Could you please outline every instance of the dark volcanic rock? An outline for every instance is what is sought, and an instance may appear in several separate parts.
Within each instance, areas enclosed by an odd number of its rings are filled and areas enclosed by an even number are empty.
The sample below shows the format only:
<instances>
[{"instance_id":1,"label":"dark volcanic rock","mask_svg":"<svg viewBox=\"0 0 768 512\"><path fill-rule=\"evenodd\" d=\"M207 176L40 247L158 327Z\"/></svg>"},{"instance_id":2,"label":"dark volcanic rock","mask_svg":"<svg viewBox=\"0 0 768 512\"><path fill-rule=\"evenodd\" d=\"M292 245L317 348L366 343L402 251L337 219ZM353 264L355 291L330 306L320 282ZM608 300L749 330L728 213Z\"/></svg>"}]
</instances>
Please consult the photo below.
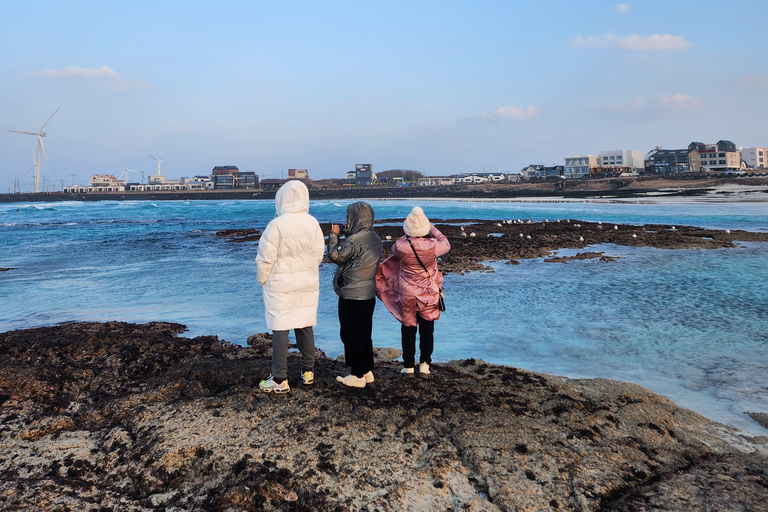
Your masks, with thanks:
<instances>
[{"instance_id":1,"label":"dark volcanic rock","mask_svg":"<svg viewBox=\"0 0 768 512\"><path fill-rule=\"evenodd\" d=\"M396 363L378 363L375 382L363 389L346 389L334 380L344 366L321 355L316 366L317 383L307 389L298 382L299 360L295 353L289 359L290 394L278 396L259 393L256 382L270 372L266 335L254 336L248 349L209 337L179 338L180 324L84 323L1 333L0 342L0 510L283 510L287 511L402 510L518 510L619 511L642 510L764 510L768 499L768 459L764 439L748 443L734 433L637 386L606 380L568 380L470 360L435 365L431 379L401 379Z\"/></svg>"},{"instance_id":2,"label":"dark volcanic rock","mask_svg":"<svg viewBox=\"0 0 768 512\"><path fill-rule=\"evenodd\" d=\"M738 230L712 230L690 226L648 225L641 226L594 222L585 222L572 219L530 223L523 219L518 223L509 223L505 220L485 221L469 219L433 219L433 223L446 235L451 243L451 251L441 259L440 269L444 272L464 273L470 271L487 271L492 269L483 262L494 261L504 261L513 264L522 259L547 258L552 262L563 262L582 259L596 259L601 262L610 262L618 259L601 254L597 256L586 256L597 253L584 252L577 256L550 258L555 251L562 249L583 249L596 244L612 244L626 246L671 249L702 248L707 249L735 247L738 241L768 241L768 234ZM384 242L384 257L389 256L391 244L403 234L402 227L403 218L378 220L375 229ZM257 230L222 230L215 235L230 241L255 241L260 236ZM324 234L330 232L330 224L321 224Z\"/></svg>"}]
</instances>

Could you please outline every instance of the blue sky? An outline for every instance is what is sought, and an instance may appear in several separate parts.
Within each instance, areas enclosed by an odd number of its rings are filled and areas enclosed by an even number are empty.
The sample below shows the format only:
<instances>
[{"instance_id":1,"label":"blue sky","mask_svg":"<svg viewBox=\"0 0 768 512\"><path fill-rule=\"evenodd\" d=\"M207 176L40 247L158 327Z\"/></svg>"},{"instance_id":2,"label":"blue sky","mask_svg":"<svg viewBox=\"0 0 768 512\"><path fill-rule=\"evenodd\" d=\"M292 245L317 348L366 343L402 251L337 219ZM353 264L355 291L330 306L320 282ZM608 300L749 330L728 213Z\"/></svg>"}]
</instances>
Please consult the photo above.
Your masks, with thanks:
<instances>
[{"instance_id":1,"label":"blue sky","mask_svg":"<svg viewBox=\"0 0 768 512\"><path fill-rule=\"evenodd\" d=\"M289 168L308 168L312 178L341 177L357 163L372 163L376 172L398 168L419 170L433 175L490 170L517 172L529 163L562 164L564 156L620 149L680 148L695 140L710 143L726 138L741 146L768 146L768 68L764 22L768 17L768 1L650 1L622 3L584 0L399 2L329 1L221 2L140 1L128 2L4 2L0 22L0 130L0 193L5 193L20 176L23 192L31 188L35 138L5 130L37 131L55 109L62 107L45 128L48 161L41 164L48 186L86 182L92 173L121 174L124 167L153 174L157 165L148 155L165 156L161 170L170 178L208 173L215 165L230 165L277 178Z\"/></svg>"}]
</instances>

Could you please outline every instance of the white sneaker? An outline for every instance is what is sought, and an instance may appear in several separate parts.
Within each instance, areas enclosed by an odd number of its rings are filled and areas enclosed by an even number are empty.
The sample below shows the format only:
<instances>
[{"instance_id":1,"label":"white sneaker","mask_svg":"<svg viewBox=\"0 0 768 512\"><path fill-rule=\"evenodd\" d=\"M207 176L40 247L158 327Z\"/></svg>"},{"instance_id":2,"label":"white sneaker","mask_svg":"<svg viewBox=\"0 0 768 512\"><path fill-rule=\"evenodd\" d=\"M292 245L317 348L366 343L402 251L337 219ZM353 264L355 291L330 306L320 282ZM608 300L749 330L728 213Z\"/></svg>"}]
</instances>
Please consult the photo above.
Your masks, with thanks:
<instances>
[{"instance_id":1,"label":"white sneaker","mask_svg":"<svg viewBox=\"0 0 768 512\"><path fill-rule=\"evenodd\" d=\"M314 372L313 370L309 370L307 371L302 371L301 375L302 381L304 385L310 385L314 383Z\"/></svg>"},{"instance_id":2,"label":"white sneaker","mask_svg":"<svg viewBox=\"0 0 768 512\"><path fill-rule=\"evenodd\" d=\"M419 377L422 378L429 378L430 372L428 363L420 363L419 368Z\"/></svg>"},{"instance_id":3,"label":"white sneaker","mask_svg":"<svg viewBox=\"0 0 768 512\"><path fill-rule=\"evenodd\" d=\"M351 374L343 377L339 376L335 377L337 381L342 383L347 386L352 387L360 388L364 388L366 384L366 380L365 377L357 377Z\"/></svg>"},{"instance_id":4,"label":"white sneaker","mask_svg":"<svg viewBox=\"0 0 768 512\"><path fill-rule=\"evenodd\" d=\"M366 384L369 384L375 381L372 371L370 371L366 373L363 378L365 379Z\"/></svg>"},{"instance_id":5,"label":"white sneaker","mask_svg":"<svg viewBox=\"0 0 768 512\"><path fill-rule=\"evenodd\" d=\"M406 368L401 369L400 373L405 376L409 378L414 378L415 376L413 367L407 368L409 367L404 367Z\"/></svg>"}]
</instances>

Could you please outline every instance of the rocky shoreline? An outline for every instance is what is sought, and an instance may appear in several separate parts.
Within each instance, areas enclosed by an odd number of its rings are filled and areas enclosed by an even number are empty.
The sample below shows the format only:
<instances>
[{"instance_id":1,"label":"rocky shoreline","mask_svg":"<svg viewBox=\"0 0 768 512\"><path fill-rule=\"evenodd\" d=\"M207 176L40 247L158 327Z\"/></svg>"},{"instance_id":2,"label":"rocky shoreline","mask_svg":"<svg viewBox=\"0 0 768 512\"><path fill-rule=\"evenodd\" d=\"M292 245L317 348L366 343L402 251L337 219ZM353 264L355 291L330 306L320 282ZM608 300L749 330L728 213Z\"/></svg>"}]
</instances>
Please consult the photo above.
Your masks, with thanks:
<instances>
[{"instance_id":1,"label":"rocky shoreline","mask_svg":"<svg viewBox=\"0 0 768 512\"><path fill-rule=\"evenodd\" d=\"M396 510L511 511L525 510L618 511L766 510L768 499L768 442L765 438L747 439L638 386L603 379L570 380L472 360L435 364L432 379L402 379L396 362L378 362L375 382L361 390L342 387L333 378L344 371L343 364L318 353L316 384L304 388L298 381L298 355L289 357L289 395L260 394L256 383L270 372L270 336L254 335L250 347L235 346L212 337L182 338L182 325L162 323L140 325L114 322L70 324L0 333L0 510L121 510L315 511Z\"/></svg>"},{"instance_id":2,"label":"rocky shoreline","mask_svg":"<svg viewBox=\"0 0 768 512\"><path fill-rule=\"evenodd\" d=\"M502 219L495 221L472 219L433 219L432 221L451 243L451 251L441 259L440 267L443 272L456 273L490 270L484 263L490 261L504 261L509 264L517 264L521 259L544 258L546 262L562 262L591 259L603 262L616 261L614 257L605 256L602 252L589 251L587 247L598 244L611 244L635 247L651 247L665 249L682 249L697 248L704 249L733 248L740 242L768 241L768 233L737 230L714 230L697 227L647 224L643 226L583 221L572 219L534 222L524 219ZM376 221L375 230L384 241L384 257L388 256L391 245L397 238L403 235L402 226L403 219L385 219ZM261 232L254 227L232 230L223 230L216 233L218 238L233 242L258 242ZM557 257L553 254L560 249L572 249L582 251L573 256ZM320 224L324 233L330 232L330 224Z\"/></svg>"}]
</instances>

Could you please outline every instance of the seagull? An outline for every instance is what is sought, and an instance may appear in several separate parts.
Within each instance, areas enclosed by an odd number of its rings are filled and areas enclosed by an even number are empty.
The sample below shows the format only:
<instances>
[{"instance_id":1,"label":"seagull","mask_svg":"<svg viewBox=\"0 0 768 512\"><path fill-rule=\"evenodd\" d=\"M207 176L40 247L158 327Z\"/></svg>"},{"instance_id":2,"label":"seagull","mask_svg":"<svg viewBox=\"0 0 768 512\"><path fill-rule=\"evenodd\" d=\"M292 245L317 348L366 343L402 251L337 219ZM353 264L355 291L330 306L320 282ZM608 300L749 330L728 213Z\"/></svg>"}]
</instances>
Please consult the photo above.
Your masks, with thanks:
<instances>
[{"instance_id":1,"label":"seagull","mask_svg":"<svg viewBox=\"0 0 768 512\"><path fill-rule=\"evenodd\" d=\"M496 223L497 228L498 227L502 227L502 224L500 223Z\"/></svg>"},{"instance_id":2,"label":"seagull","mask_svg":"<svg viewBox=\"0 0 768 512\"><path fill-rule=\"evenodd\" d=\"M674 226L672 226L671 230L674 231L676 231L676 227Z\"/></svg>"},{"instance_id":3,"label":"seagull","mask_svg":"<svg viewBox=\"0 0 768 512\"><path fill-rule=\"evenodd\" d=\"M603 223L600 221L598 221L598 225L601 225Z\"/></svg>"},{"instance_id":4,"label":"seagull","mask_svg":"<svg viewBox=\"0 0 768 512\"><path fill-rule=\"evenodd\" d=\"M524 234L520 233L519 236L520 238L524 238Z\"/></svg>"},{"instance_id":5,"label":"seagull","mask_svg":"<svg viewBox=\"0 0 768 512\"><path fill-rule=\"evenodd\" d=\"M527 223L530 224L533 222L530 220L528 220Z\"/></svg>"},{"instance_id":6,"label":"seagull","mask_svg":"<svg viewBox=\"0 0 768 512\"><path fill-rule=\"evenodd\" d=\"M633 233L632 238L637 238L637 235Z\"/></svg>"},{"instance_id":7,"label":"seagull","mask_svg":"<svg viewBox=\"0 0 768 512\"><path fill-rule=\"evenodd\" d=\"M614 228L614 230L618 230L619 229L617 225L615 225Z\"/></svg>"},{"instance_id":8,"label":"seagull","mask_svg":"<svg viewBox=\"0 0 768 512\"><path fill-rule=\"evenodd\" d=\"M584 240L584 239L581 235L579 238L580 243L581 242L585 241Z\"/></svg>"},{"instance_id":9,"label":"seagull","mask_svg":"<svg viewBox=\"0 0 768 512\"><path fill-rule=\"evenodd\" d=\"M530 235L526 235L526 239L531 239L531 236Z\"/></svg>"},{"instance_id":10,"label":"seagull","mask_svg":"<svg viewBox=\"0 0 768 512\"><path fill-rule=\"evenodd\" d=\"M389 235L387 235L386 238L386 240L391 240L392 237Z\"/></svg>"},{"instance_id":11,"label":"seagull","mask_svg":"<svg viewBox=\"0 0 768 512\"><path fill-rule=\"evenodd\" d=\"M464 230L464 228L463 224L460 228L460 229L463 233Z\"/></svg>"},{"instance_id":12,"label":"seagull","mask_svg":"<svg viewBox=\"0 0 768 512\"><path fill-rule=\"evenodd\" d=\"M466 237L468 235L464 232L462 232L461 235L462 237Z\"/></svg>"},{"instance_id":13,"label":"seagull","mask_svg":"<svg viewBox=\"0 0 768 512\"><path fill-rule=\"evenodd\" d=\"M581 226L581 224L576 224L574 225L576 228L580 228Z\"/></svg>"},{"instance_id":14,"label":"seagull","mask_svg":"<svg viewBox=\"0 0 768 512\"><path fill-rule=\"evenodd\" d=\"M471 232L469 236L471 237L475 237L477 235L473 232Z\"/></svg>"},{"instance_id":15,"label":"seagull","mask_svg":"<svg viewBox=\"0 0 768 512\"><path fill-rule=\"evenodd\" d=\"M724 232L726 232L726 234L730 234L731 233L730 229L728 229Z\"/></svg>"}]
</instances>

